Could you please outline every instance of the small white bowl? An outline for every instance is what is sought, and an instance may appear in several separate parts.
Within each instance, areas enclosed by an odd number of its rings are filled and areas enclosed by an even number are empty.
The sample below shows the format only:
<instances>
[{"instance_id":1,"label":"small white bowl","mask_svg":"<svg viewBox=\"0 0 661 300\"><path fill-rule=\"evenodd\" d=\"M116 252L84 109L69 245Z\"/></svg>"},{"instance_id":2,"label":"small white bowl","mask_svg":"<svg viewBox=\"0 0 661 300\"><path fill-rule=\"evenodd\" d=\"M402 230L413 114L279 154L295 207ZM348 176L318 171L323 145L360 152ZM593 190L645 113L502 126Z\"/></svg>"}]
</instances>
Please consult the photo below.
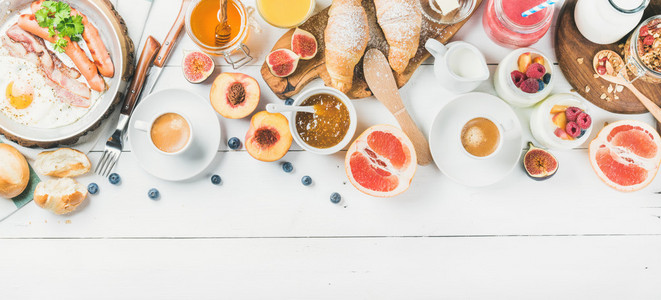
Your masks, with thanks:
<instances>
[{"instance_id":1,"label":"small white bowl","mask_svg":"<svg viewBox=\"0 0 661 300\"><path fill-rule=\"evenodd\" d=\"M300 147L308 151L319 154L326 155L333 154L341 150L351 142L355 133L357 126L357 114L354 106L350 99L342 92L336 89L328 87L318 87L309 89L300 93L292 104L296 106L301 104L305 100L314 95L321 94L329 94L338 98L345 106L349 112L350 124L346 134L342 140L335 146L328 148L318 148L309 145L302 140L296 128L296 116L297 112L292 112L290 115L290 120L289 125L293 138Z\"/></svg>"}]
</instances>

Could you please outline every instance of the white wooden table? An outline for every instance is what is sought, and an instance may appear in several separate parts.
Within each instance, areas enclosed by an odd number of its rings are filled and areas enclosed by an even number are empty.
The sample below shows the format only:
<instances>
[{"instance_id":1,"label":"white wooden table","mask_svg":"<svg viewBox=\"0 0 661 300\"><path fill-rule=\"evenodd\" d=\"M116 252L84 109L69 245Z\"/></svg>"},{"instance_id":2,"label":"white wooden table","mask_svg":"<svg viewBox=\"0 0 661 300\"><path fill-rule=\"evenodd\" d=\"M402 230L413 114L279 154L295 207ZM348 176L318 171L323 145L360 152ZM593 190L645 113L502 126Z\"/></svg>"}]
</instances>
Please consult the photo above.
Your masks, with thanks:
<instances>
[{"instance_id":1,"label":"white wooden table","mask_svg":"<svg viewBox=\"0 0 661 300\"><path fill-rule=\"evenodd\" d=\"M250 120L221 120L224 141L211 168L203 176L187 182L174 183L158 180L139 168L129 146L116 169L124 181L118 187L95 175L81 178L82 183L97 182L101 190L72 215L57 216L31 203L0 224L0 299L619 299L661 299L661 194L661 182L659 178L643 191L627 194L616 192L601 182L591 169L586 148L556 153L561 165L557 175L545 182L531 181L519 167L501 183L487 188L468 188L452 182L434 166L419 167L409 191L393 199L376 199L359 194L347 181L343 165L345 151L326 158L302 151L296 145L282 160L294 163L294 173L283 173L279 163L260 163L243 151L228 150L225 137L238 136L242 141ZM455 96L437 85L428 60L401 91L415 120L427 131L435 114ZM257 59L239 71L257 78L263 90L259 111L266 103L279 101L264 83L259 72L263 58L283 31L270 27L258 17L262 31L251 36L248 44ZM207 98L211 81L196 86L183 79L180 64L183 49L195 48L185 35L174 51L155 89L184 88ZM494 45L486 36L481 24L482 7L454 39L472 42L485 53L492 73L497 63L511 50ZM177 13L180 1L155 0L141 40L150 34L162 41ZM358 133L374 123L396 123L393 117L373 98L355 101L360 119ZM590 105L595 124L628 118L654 123L649 115L615 115ZM535 47L553 57L553 28ZM532 139L528 128L528 108L517 110L524 129L524 140ZM563 77L555 87L554 93L569 92L571 88ZM161 200L151 201L146 194L152 186L161 190ZM332 191L341 193L344 202L337 206L328 200ZM220 186L211 185L209 175L219 173L224 181ZM303 174L312 176L314 184L308 188L299 183ZM103 148L99 146L89 155L93 162L99 160ZM477 90L494 94L491 79ZM132 0L116 0L117 6L126 10ZM215 72L233 70L224 63ZM128 24L145 21L127 18Z\"/></svg>"}]
</instances>

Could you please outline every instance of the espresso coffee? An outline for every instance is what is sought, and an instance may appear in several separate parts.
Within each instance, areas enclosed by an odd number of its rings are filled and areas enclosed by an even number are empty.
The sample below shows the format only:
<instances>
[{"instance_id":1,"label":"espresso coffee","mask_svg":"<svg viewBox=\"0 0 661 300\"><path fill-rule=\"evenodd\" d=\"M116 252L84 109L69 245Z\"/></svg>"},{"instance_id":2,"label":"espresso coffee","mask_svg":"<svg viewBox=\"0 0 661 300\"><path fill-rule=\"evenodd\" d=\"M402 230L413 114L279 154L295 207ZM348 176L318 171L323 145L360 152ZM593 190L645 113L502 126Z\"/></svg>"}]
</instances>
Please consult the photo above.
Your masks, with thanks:
<instances>
[{"instance_id":1,"label":"espresso coffee","mask_svg":"<svg viewBox=\"0 0 661 300\"><path fill-rule=\"evenodd\" d=\"M187 120L179 114L173 113L166 113L157 118L152 125L150 134L153 144L160 150L167 153L175 153L183 149L188 144L191 134L190 126Z\"/></svg>"},{"instance_id":2,"label":"espresso coffee","mask_svg":"<svg viewBox=\"0 0 661 300\"><path fill-rule=\"evenodd\" d=\"M498 149L500 141L500 132L498 126L488 119L482 117L478 117L467 122L464 126L461 132L461 141L462 145L466 150L469 153L477 157L485 157L490 155Z\"/></svg>"}]
</instances>

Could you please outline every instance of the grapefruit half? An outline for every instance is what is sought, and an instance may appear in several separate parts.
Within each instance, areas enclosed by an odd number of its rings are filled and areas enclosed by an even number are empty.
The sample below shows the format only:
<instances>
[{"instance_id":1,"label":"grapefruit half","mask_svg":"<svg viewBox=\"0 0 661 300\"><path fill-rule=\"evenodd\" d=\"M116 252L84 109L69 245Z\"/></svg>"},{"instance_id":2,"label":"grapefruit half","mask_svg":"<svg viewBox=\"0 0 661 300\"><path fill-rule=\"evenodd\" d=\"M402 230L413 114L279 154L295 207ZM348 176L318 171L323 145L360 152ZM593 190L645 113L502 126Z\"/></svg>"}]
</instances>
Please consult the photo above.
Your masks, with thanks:
<instances>
[{"instance_id":1,"label":"grapefruit half","mask_svg":"<svg viewBox=\"0 0 661 300\"><path fill-rule=\"evenodd\" d=\"M400 129L390 125L376 125L369 128L354 141L347 152L345 160L345 169L350 182L360 191L371 196L382 197L391 197L399 194L407 190L415 173L417 165L416 154L412 142Z\"/></svg>"},{"instance_id":2,"label":"grapefruit half","mask_svg":"<svg viewBox=\"0 0 661 300\"><path fill-rule=\"evenodd\" d=\"M654 128L643 122L631 120L625 120L612 123L604 127L590 144L589 149L590 160L593 168L599 177L608 185L615 189L625 192L637 191L649 185L656 175L661 161L661 138Z\"/></svg>"}]
</instances>

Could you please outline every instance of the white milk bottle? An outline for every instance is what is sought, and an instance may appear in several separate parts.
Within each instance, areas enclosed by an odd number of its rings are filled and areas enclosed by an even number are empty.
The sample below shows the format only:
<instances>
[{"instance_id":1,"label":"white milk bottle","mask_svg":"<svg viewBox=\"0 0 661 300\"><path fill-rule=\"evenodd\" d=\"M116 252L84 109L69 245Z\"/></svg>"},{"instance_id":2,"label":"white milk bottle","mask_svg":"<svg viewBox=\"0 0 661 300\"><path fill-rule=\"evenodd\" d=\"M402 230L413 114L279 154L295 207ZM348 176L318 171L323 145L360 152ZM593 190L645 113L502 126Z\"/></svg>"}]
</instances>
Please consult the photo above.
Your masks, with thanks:
<instances>
[{"instance_id":1,"label":"white milk bottle","mask_svg":"<svg viewBox=\"0 0 661 300\"><path fill-rule=\"evenodd\" d=\"M644 10L649 4L649 0L578 0L575 9L574 14L576 25L579 30L584 37L594 43L601 44L608 44L615 43L636 27L642 18Z\"/></svg>"}]
</instances>

